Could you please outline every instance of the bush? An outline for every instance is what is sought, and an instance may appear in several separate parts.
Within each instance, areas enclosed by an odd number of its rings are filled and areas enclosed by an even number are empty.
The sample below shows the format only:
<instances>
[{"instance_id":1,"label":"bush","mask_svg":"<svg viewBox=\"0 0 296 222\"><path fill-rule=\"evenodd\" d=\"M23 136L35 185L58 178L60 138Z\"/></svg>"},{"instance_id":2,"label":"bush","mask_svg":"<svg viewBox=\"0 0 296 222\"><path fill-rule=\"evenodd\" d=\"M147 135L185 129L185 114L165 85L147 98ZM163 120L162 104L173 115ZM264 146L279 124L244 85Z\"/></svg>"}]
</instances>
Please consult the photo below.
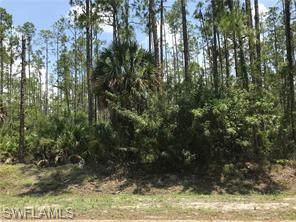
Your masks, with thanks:
<instances>
[{"instance_id":1,"label":"bush","mask_svg":"<svg viewBox=\"0 0 296 222\"><path fill-rule=\"evenodd\" d=\"M10 156L16 156L18 151L19 143L18 144L19 141L17 127L13 123L9 121L4 121L6 122L3 122L1 127L0 128L0 155L5 157Z\"/></svg>"},{"instance_id":2,"label":"bush","mask_svg":"<svg viewBox=\"0 0 296 222\"><path fill-rule=\"evenodd\" d=\"M191 92L189 96L180 100L180 111L178 115L178 124L175 135L179 149L184 149L196 155L198 165L204 165L215 164L222 165L226 163L256 160L260 161L263 158L269 158L273 150L273 145L276 140L281 117L278 111L277 102L273 96L265 92L255 100L251 93L238 89L230 89L227 93L218 97L209 93L197 91ZM200 96L207 94L209 96Z\"/></svg>"}]
</instances>

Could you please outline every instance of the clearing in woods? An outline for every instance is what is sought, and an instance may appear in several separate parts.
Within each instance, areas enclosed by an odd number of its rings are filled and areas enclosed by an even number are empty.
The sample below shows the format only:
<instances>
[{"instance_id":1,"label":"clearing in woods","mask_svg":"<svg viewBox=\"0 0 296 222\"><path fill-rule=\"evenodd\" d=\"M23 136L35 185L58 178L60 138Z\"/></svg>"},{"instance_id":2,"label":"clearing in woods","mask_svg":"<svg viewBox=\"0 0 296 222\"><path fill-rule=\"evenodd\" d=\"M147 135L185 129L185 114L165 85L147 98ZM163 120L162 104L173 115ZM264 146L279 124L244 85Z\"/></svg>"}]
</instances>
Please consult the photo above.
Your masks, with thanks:
<instances>
[{"instance_id":1,"label":"clearing in woods","mask_svg":"<svg viewBox=\"0 0 296 222\"><path fill-rule=\"evenodd\" d=\"M214 184L204 181L198 182L199 178L192 176L170 175L160 176L124 176L117 173L112 173L108 175L93 173L89 170L82 170L73 165L67 165L54 168L38 168L32 165L4 165L0 166L0 209L11 208L21 209L27 207L35 207L50 206L62 208L70 207L74 209L76 219L145 219L149 220L186 219L210 220L214 219L225 220L296 220L296 171L294 167L274 165L268 177L258 179L251 178L240 181L237 177L232 179L223 178L224 183Z\"/></svg>"}]
</instances>

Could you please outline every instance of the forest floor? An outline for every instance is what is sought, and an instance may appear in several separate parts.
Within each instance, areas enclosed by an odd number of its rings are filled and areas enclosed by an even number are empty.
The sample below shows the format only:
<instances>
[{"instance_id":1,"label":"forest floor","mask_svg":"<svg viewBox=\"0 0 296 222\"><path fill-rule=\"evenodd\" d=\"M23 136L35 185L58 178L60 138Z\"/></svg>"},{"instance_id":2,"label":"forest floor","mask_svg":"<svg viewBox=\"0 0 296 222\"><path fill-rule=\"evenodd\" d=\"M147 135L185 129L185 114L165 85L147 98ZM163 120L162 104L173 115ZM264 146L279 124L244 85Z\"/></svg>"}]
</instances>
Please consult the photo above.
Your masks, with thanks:
<instances>
[{"instance_id":1,"label":"forest floor","mask_svg":"<svg viewBox=\"0 0 296 222\"><path fill-rule=\"evenodd\" d=\"M170 219L227 220L296 220L296 167L275 165L268 174L258 178L246 178L242 180L237 177L230 179L222 178L220 183L212 183L204 181L196 182L200 179L190 175L185 176L169 174L160 176L121 176L113 173L108 176L94 173L87 169L80 169L74 165L46 168L39 168L33 165L10 165L0 164L0 222L4 209L9 208L22 209L26 207L57 207L61 209L71 207L75 213L75 219L129 219L160 220Z\"/></svg>"}]
</instances>

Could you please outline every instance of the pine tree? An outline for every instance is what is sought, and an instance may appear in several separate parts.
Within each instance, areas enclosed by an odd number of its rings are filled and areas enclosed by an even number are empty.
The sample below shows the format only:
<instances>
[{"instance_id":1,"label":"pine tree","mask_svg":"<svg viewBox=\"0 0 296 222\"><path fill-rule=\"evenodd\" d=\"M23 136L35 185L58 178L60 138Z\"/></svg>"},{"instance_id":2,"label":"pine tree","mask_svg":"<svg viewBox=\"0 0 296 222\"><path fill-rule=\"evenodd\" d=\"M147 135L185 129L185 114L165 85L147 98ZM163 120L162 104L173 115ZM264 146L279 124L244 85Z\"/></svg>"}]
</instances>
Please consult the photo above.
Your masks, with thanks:
<instances>
[{"instance_id":1,"label":"pine tree","mask_svg":"<svg viewBox=\"0 0 296 222\"><path fill-rule=\"evenodd\" d=\"M186 83L190 83L192 78L190 73L189 70L189 49L187 25L186 13L186 9L185 0L181 0L181 4L182 10L181 9L182 15L182 19L183 35L183 39L184 55L184 59L185 81Z\"/></svg>"},{"instance_id":2,"label":"pine tree","mask_svg":"<svg viewBox=\"0 0 296 222\"><path fill-rule=\"evenodd\" d=\"M20 122L19 127L19 160L22 161L24 160L25 150L25 101L26 81L26 40L24 34L22 37L22 50L21 54L22 66L21 71L20 90L20 105L19 118Z\"/></svg>"}]
</instances>

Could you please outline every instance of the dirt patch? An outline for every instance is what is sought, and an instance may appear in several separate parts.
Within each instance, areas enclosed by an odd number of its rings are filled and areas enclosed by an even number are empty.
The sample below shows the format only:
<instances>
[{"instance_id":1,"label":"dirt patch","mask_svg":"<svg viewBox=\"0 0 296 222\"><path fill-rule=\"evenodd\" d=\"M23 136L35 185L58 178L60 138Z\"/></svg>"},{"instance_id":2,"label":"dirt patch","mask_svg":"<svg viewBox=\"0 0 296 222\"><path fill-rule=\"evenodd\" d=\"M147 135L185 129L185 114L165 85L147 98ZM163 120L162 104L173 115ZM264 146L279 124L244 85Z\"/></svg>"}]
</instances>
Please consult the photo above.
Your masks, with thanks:
<instances>
[{"instance_id":1,"label":"dirt patch","mask_svg":"<svg viewBox=\"0 0 296 222\"><path fill-rule=\"evenodd\" d=\"M180 202L178 203L170 202L165 203L168 204L172 207L178 208L181 209L196 209L213 210L225 212L238 211L266 210L277 210L290 208L291 209L296 209L296 207L292 207L292 203L281 203L277 202L263 203L240 203L234 202L236 203L222 202ZM138 203L134 205L128 205L116 207L116 208L121 209L139 209L160 208L164 207L160 204L152 203Z\"/></svg>"},{"instance_id":2,"label":"dirt patch","mask_svg":"<svg viewBox=\"0 0 296 222\"><path fill-rule=\"evenodd\" d=\"M204 209L208 209L217 210L225 212L232 211L237 211L256 210L276 210L280 209L289 208L291 207L290 203L235 203L215 202L206 203L204 202L192 202L188 203L179 203L179 207L184 208Z\"/></svg>"},{"instance_id":3,"label":"dirt patch","mask_svg":"<svg viewBox=\"0 0 296 222\"><path fill-rule=\"evenodd\" d=\"M271 177L274 181L283 185L287 190L296 191L296 166L290 166L274 165L271 170L271 174L270 172Z\"/></svg>"},{"instance_id":4,"label":"dirt patch","mask_svg":"<svg viewBox=\"0 0 296 222\"><path fill-rule=\"evenodd\" d=\"M268 170L259 173L250 167L237 170L236 168L221 173L221 175L209 177L204 177L187 173L188 174L181 173L157 175L157 174L149 174L139 170L132 171L128 169L120 168L110 170L107 174L99 170L87 169L80 170L76 165L67 165L54 168L39 168L30 165L4 166L0 173L0 179L3 181L0 185L0 193L12 187L21 190L17 191L24 195L31 194L36 194L40 195L47 194L56 194L71 191L83 194L93 193L108 194L143 194L152 195L156 194L179 193L218 194L249 194L256 193L271 194L289 191L294 194L296 190L296 168L289 166L274 165Z\"/></svg>"},{"instance_id":5,"label":"dirt patch","mask_svg":"<svg viewBox=\"0 0 296 222\"><path fill-rule=\"evenodd\" d=\"M288 166L279 166L275 165L269 170L258 173L257 171L248 169L244 171L235 171L234 173L224 174L220 177L206 178L190 174L175 174L155 175L139 173L135 172L131 175L127 173L118 172L118 171L109 176L103 177L99 175L90 178L83 184L72 187L78 192L94 192L110 194L117 194L121 193L128 194L147 194L151 195L156 194L193 192L203 194L224 194L228 193L233 194L245 194L258 193L269 194L279 193L283 191L296 191L296 168Z\"/></svg>"}]
</instances>

